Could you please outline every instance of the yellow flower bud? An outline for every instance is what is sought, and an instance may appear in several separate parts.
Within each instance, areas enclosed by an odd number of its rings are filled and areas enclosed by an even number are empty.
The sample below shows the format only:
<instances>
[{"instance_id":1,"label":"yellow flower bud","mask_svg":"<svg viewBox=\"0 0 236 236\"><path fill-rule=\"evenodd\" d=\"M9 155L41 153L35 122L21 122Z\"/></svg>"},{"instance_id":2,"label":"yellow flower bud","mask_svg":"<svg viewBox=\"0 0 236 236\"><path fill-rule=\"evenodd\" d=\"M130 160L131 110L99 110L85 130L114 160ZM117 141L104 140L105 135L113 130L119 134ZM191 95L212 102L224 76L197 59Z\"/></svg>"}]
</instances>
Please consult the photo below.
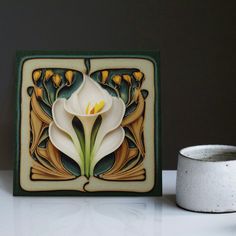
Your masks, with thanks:
<instances>
[{"instance_id":1,"label":"yellow flower bud","mask_svg":"<svg viewBox=\"0 0 236 236\"><path fill-rule=\"evenodd\" d=\"M129 75L123 75L123 79L130 84L131 84L131 76Z\"/></svg>"},{"instance_id":2,"label":"yellow flower bud","mask_svg":"<svg viewBox=\"0 0 236 236\"><path fill-rule=\"evenodd\" d=\"M35 87L35 93L37 98L42 98L43 96L43 89L38 87Z\"/></svg>"},{"instance_id":3,"label":"yellow flower bud","mask_svg":"<svg viewBox=\"0 0 236 236\"><path fill-rule=\"evenodd\" d=\"M53 73L53 71L51 70L46 70L45 75L45 79L47 80L52 77Z\"/></svg>"},{"instance_id":4,"label":"yellow flower bud","mask_svg":"<svg viewBox=\"0 0 236 236\"><path fill-rule=\"evenodd\" d=\"M142 72L134 72L133 75L137 81L140 81L143 77L144 76Z\"/></svg>"},{"instance_id":5,"label":"yellow flower bud","mask_svg":"<svg viewBox=\"0 0 236 236\"><path fill-rule=\"evenodd\" d=\"M116 75L112 77L112 79L116 85L120 85L121 83L121 79L122 79L120 75Z\"/></svg>"},{"instance_id":6,"label":"yellow flower bud","mask_svg":"<svg viewBox=\"0 0 236 236\"><path fill-rule=\"evenodd\" d=\"M106 70L105 70L101 72L102 74L102 81L100 81L104 84L108 78L108 73L110 73Z\"/></svg>"},{"instance_id":7,"label":"yellow flower bud","mask_svg":"<svg viewBox=\"0 0 236 236\"><path fill-rule=\"evenodd\" d=\"M38 81L41 76L42 73L41 70L37 70L33 72L33 79L35 83Z\"/></svg>"},{"instance_id":8,"label":"yellow flower bud","mask_svg":"<svg viewBox=\"0 0 236 236\"><path fill-rule=\"evenodd\" d=\"M70 70L69 70L65 73L65 77L68 83L66 84L71 85L73 78L73 72Z\"/></svg>"},{"instance_id":9,"label":"yellow flower bud","mask_svg":"<svg viewBox=\"0 0 236 236\"><path fill-rule=\"evenodd\" d=\"M54 74L52 78L53 82L53 83L56 88L60 86L62 80L60 75L58 74Z\"/></svg>"}]
</instances>

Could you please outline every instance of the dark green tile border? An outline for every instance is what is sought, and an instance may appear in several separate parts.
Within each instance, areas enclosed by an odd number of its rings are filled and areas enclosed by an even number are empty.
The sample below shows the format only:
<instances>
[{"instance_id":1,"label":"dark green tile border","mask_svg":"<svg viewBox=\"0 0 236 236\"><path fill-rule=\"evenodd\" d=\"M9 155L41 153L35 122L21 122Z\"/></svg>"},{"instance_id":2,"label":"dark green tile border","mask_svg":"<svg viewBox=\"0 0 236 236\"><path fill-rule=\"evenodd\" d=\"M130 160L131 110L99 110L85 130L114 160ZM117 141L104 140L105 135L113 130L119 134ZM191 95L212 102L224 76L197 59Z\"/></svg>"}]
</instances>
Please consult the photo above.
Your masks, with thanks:
<instances>
[{"instance_id":1,"label":"dark green tile border","mask_svg":"<svg viewBox=\"0 0 236 236\"><path fill-rule=\"evenodd\" d=\"M15 123L16 131L15 154L14 174L13 193L14 196L162 196L162 179L161 156L161 124L160 91L160 53L157 51L94 51L88 52L78 51L80 52L72 51L18 51L16 54L16 65L17 69L16 78L16 118ZM150 60L154 63L155 71L155 165L156 171L155 180L155 184L152 190L146 193L126 192L113 191L107 192L94 192L90 193L88 192L84 193L77 191L60 190L56 191L26 191L20 187L20 148L19 144L20 132L20 119L21 91L21 85L22 77L21 72L22 66L25 60L35 58L87 58L101 58L112 57L117 58L121 57L134 58L141 58Z\"/></svg>"}]
</instances>

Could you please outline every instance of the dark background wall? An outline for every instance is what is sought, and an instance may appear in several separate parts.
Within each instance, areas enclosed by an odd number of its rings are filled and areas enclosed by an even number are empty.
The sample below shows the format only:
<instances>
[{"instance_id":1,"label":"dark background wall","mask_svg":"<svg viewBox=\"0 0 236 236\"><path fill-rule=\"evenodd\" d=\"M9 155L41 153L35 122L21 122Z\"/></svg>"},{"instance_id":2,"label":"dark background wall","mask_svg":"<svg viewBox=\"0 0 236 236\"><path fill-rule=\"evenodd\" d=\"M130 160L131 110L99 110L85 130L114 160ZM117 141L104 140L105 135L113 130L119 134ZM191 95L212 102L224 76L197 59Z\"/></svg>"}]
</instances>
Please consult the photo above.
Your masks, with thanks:
<instances>
[{"instance_id":1,"label":"dark background wall","mask_svg":"<svg viewBox=\"0 0 236 236\"><path fill-rule=\"evenodd\" d=\"M13 88L15 81L14 72L15 50L93 50L160 49L161 55L162 151L163 169L176 169L177 151L184 146L208 143L236 144L236 13L235 0L230 1L168 0L159 1L151 0L109 0L91 1L87 0L47 1L4 1L0 0L0 99L1 103L0 126L0 169L12 169L14 154L14 92Z\"/></svg>"}]
</instances>

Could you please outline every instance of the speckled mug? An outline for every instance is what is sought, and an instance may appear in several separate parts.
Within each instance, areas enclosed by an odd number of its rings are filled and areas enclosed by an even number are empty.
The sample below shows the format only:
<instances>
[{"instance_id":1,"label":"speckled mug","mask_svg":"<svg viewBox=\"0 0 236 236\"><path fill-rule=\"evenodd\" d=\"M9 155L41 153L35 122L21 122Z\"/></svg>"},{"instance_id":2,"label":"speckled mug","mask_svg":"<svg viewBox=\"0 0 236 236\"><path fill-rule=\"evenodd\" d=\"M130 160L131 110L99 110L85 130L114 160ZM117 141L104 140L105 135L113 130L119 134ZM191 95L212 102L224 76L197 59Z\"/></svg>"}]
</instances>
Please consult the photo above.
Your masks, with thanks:
<instances>
[{"instance_id":1,"label":"speckled mug","mask_svg":"<svg viewBox=\"0 0 236 236\"><path fill-rule=\"evenodd\" d=\"M185 209L198 212L210 212L215 213L232 212L236 212L236 146L222 145L200 145L185 148L180 151L178 157L177 179L176 188L176 199L177 205Z\"/></svg>"}]
</instances>

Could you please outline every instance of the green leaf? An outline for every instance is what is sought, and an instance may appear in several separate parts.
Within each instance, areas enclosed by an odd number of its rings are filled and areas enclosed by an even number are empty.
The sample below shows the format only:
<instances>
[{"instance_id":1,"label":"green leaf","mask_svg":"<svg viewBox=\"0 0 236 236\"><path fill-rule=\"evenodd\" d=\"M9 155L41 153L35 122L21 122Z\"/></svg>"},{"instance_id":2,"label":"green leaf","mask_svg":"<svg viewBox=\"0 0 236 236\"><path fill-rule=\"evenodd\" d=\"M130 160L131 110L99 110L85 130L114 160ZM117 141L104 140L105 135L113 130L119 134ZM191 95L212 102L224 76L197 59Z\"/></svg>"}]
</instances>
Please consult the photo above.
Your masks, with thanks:
<instances>
[{"instance_id":1,"label":"green leaf","mask_svg":"<svg viewBox=\"0 0 236 236\"><path fill-rule=\"evenodd\" d=\"M90 145L90 149L91 151L93 147L95 142L98 131L101 125L102 119L101 115L99 115L94 123L91 134Z\"/></svg>"},{"instance_id":2,"label":"green leaf","mask_svg":"<svg viewBox=\"0 0 236 236\"><path fill-rule=\"evenodd\" d=\"M97 72L93 72L90 76L92 78L97 82L101 82L102 78L101 80L101 75L100 71L95 71Z\"/></svg>"},{"instance_id":3,"label":"green leaf","mask_svg":"<svg viewBox=\"0 0 236 236\"><path fill-rule=\"evenodd\" d=\"M129 139L127 139L129 144L129 147L136 147L136 144L135 139L132 133L133 132L129 132L131 131L126 127L124 128L125 132L125 136Z\"/></svg>"},{"instance_id":4,"label":"green leaf","mask_svg":"<svg viewBox=\"0 0 236 236\"><path fill-rule=\"evenodd\" d=\"M125 113L125 117L129 115L136 110L138 104L136 102L132 102L126 109Z\"/></svg>"},{"instance_id":5,"label":"green leaf","mask_svg":"<svg viewBox=\"0 0 236 236\"><path fill-rule=\"evenodd\" d=\"M106 156L97 163L94 169L94 176L99 176L101 174L106 172L111 169L114 164L115 160L115 157L114 153L112 153Z\"/></svg>"},{"instance_id":6,"label":"green leaf","mask_svg":"<svg viewBox=\"0 0 236 236\"><path fill-rule=\"evenodd\" d=\"M83 75L82 73L77 71L73 71L74 75L73 81L72 82L70 86L67 85L67 81L66 83L64 76L63 79L63 86L65 86L61 88L58 94L59 97L62 98L66 98L66 99L70 98L70 97L73 93L74 92L80 87L83 81ZM64 74L65 70L63 73L63 77L65 73Z\"/></svg>"},{"instance_id":7,"label":"green leaf","mask_svg":"<svg viewBox=\"0 0 236 236\"><path fill-rule=\"evenodd\" d=\"M133 73L140 70L135 68L121 69L108 69L104 68L103 70L108 70L108 77L105 84L101 84L100 81L101 83L102 78L101 77L101 70L93 72L90 76L96 81L99 82L101 86L105 89L113 96L117 96L121 97L126 104L127 105L132 99L134 94L135 88L139 86L139 84L133 77ZM119 86L115 89L116 86L111 78L116 75L120 75L121 76L126 75L130 75L131 77L131 84L129 84L125 81L122 81L120 86ZM116 89L119 90L119 95L116 91Z\"/></svg>"},{"instance_id":8,"label":"green leaf","mask_svg":"<svg viewBox=\"0 0 236 236\"><path fill-rule=\"evenodd\" d=\"M27 92L30 97L32 96L34 88L31 86L27 88Z\"/></svg>"},{"instance_id":9,"label":"green leaf","mask_svg":"<svg viewBox=\"0 0 236 236\"><path fill-rule=\"evenodd\" d=\"M55 96L56 92L56 88L55 88L51 79L45 82L47 89L47 93L48 91L49 98L52 104L54 102L56 98Z\"/></svg>"},{"instance_id":10,"label":"green leaf","mask_svg":"<svg viewBox=\"0 0 236 236\"><path fill-rule=\"evenodd\" d=\"M80 176L81 175L81 171L79 166L74 160L70 158L66 155L63 153L61 153L61 160L64 167L71 173L76 176Z\"/></svg>"},{"instance_id":11,"label":"green leaf","mask_svg":"<svg viewBox=\"0 0 236 236\"><path fill-rule=\"evenodd\" d=\"M119 95L114 88L109 85L105 84L99 83L103 89L104 88L111 96L118 97Z\"/></svg>"},{"instance_id":12,"label":"green leaf","mask_svg":"<svg viewBox=\"0 0 236 236\"><path fill-rule=\"evenodd\" d=\"M146 99L149 93L148 90L144 89L142 89L141 92L144 99Z\"/></svg>"},{"instance_id":13,"label":"green leaf","mask_svg":"<svg viewBox=\"0 0 236 236\"><path fill-rule=\"evenodd\" d=\"M46 104L51 107L50 102L48 97L48 93L47 90L43 84L43 94L42 101Z\"/></svg>"},{"instance_id":14,"label":"green leaf","mask_svg":"<svg viewBox=\"0 0 236 236\"><path fill-rule=\"evenodd\" d=\"M120 87L119 86L120 96L126 105L129 101L129 93L130 93L129 89L129 85L124 81L122 81Z\"/></svg>"},{"instance_id":15,"label":"green leaf","mask_svg":"<svg viewBox=\"0 0 236 236\"><path fill-rule=\"evenodd\" d=\"M44 101L39 101L39 104L45 113L50 117L52 117L52 112L51 107L50 107L43 102Z\"/></svg>"},{"instance_id":16,"label":"green leaf","mask_svg":"<svg viewBox=\"0 0 236 236\"><path fill-rule=\"evenodd\" d=\"M82 152L85 153L85 137L84 128L80 120L75 116L72 121L72 125L74 129L78 139L80 143Z\"/></svg>"}]
</instances>

